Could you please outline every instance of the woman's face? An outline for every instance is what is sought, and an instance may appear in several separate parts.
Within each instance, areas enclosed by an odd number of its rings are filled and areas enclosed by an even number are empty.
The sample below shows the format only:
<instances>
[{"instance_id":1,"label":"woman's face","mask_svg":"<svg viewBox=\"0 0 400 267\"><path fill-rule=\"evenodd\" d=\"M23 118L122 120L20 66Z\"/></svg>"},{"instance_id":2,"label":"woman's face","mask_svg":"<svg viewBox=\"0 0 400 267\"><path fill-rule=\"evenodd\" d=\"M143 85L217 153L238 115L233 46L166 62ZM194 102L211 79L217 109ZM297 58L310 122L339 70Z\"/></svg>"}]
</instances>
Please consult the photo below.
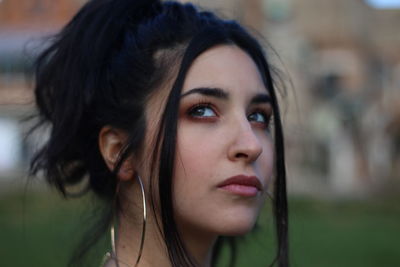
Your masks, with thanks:
<instances>
[{"instance_id":1,"label":"woman's face","mask_svg":"<svg viewBox=\"0 0 400 267\"><path fill-rule=\"evenodd\" d=\"M207 50L194 61L187 74L182 91L179 110L177 145L173 182L173 204L178 227L189 233L224 235L237 235L246 233L253 227L265 198L267 188L272 174L274 157L272 140L268 129L272 110L269 96L255 63L242 49L232 45L222 45Z\"/></svg>"}]
</instances>

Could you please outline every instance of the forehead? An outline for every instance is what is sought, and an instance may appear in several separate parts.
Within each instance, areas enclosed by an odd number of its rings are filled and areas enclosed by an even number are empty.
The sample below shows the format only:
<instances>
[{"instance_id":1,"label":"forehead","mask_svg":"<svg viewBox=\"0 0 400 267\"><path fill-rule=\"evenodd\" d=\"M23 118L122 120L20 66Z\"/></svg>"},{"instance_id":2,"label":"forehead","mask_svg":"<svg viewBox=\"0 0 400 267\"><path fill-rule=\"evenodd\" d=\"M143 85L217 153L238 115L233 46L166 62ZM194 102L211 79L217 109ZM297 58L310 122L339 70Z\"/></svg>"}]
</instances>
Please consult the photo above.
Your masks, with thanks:
<instances>
[{"instance_id":1,"label":"forehead","mask_svg":"<svg viewBox=\"0 0 400 267\"><path fill-rule=\"evenodd\" d=\"M182 91L183 92L196 87L218 87L227 90L240 90L248 92L261 93L265 93L266 90L259 71L256 65L252 59L245 51L234 45L221 45L209 49L197 57L192 64L186 76Z\"/></svg>"}]
</instances>

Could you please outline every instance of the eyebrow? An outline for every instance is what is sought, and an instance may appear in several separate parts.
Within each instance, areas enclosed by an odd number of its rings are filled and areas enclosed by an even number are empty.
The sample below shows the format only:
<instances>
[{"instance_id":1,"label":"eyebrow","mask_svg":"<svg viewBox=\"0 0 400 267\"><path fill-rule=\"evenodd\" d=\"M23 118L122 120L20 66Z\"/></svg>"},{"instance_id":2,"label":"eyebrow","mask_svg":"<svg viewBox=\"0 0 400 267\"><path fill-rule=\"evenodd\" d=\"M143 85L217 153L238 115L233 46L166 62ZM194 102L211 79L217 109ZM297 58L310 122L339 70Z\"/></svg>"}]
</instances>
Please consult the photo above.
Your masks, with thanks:
<instances>
[{"instance_id":1,"label":"eyebrow","mask_svg":"<svg viewBox=\"0 0 400 267\"><path fill-rule=\"evenodd\" d=\"M198 93L196 94L201 94L206 96L210 96L222 99L228 99L229 97L229 93L220 88L214 88L203 87L199 88L196 88L192 89L181 95L181 99L182 98L188 95Z\"/></svg>"},{"instance_id":2,"label":"eyebrow","mask_svg":"<svg viewBox=\"0 0 400 267\"><path fill-rule=\"evenodd\" d=\"M271 97L267 94L263 94L261 93L256 95L251 99L250 103L253 104L267 103L271 103Z\"/></svg>"},{"instance_id":3,"label":"eyebrow","mask_svg":"<svg viewBox=\"0 0 400 267\"><path fill-rule=\"evenodd\" d=\"M181 99L182 98L192 94L199 94L207 96L210 96L225 100L229 98L229 93L220 88L215 88L201 87L199 88L195 88L188 91L181 95ZM250 104L271 103L271 99L269 95L264 93L260 93L256 95L251 99Z\"/></svg>"}]
</instances>

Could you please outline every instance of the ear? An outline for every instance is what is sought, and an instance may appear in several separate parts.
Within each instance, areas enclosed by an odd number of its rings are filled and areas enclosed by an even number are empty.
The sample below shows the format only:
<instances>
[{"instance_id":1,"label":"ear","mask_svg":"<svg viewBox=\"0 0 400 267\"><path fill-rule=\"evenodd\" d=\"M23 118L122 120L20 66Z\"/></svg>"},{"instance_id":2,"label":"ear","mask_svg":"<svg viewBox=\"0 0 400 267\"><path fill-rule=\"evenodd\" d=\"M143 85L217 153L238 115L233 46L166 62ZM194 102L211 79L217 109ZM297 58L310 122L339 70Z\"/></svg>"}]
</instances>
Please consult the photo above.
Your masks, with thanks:
<instances>
[{"instance_id":1,"label":"ear","mask_svg":"<svg viewBox=\"0 0 400 267\"><path fill-rule=\"evenodd\" d=\"M112 171L116 167L119 156L128 138L128 136L126 132L120 129L114 128L110 126L104 126L99 133L99 148L103 158L108 168ZM132 157L128 157L123 163L118 173L118 179L126 181L133 178L134 170L133 165L133 161Z\"/></svg>"}]
</instances>

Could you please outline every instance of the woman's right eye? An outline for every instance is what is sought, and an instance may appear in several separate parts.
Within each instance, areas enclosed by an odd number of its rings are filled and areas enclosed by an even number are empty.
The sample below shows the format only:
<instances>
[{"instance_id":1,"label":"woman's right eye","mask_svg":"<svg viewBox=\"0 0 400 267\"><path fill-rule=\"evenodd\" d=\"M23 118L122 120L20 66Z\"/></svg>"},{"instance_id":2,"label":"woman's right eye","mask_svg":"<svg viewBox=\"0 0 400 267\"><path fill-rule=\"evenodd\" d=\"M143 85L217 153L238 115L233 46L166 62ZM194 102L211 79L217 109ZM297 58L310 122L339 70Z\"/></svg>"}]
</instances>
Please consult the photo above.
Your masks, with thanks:
<instances>
[{"instance_id":1,"label":"woman's right eye","mask_svg":"<svg viewBox=\"0 0 400 267\"><path fill-rule=\"evenodd\" d=\"M216 114L212 108L208 105L198 105L194 107L187 113L191 116L194 117L215 117L216 115Z\"/></svg>"}]
</instances>

